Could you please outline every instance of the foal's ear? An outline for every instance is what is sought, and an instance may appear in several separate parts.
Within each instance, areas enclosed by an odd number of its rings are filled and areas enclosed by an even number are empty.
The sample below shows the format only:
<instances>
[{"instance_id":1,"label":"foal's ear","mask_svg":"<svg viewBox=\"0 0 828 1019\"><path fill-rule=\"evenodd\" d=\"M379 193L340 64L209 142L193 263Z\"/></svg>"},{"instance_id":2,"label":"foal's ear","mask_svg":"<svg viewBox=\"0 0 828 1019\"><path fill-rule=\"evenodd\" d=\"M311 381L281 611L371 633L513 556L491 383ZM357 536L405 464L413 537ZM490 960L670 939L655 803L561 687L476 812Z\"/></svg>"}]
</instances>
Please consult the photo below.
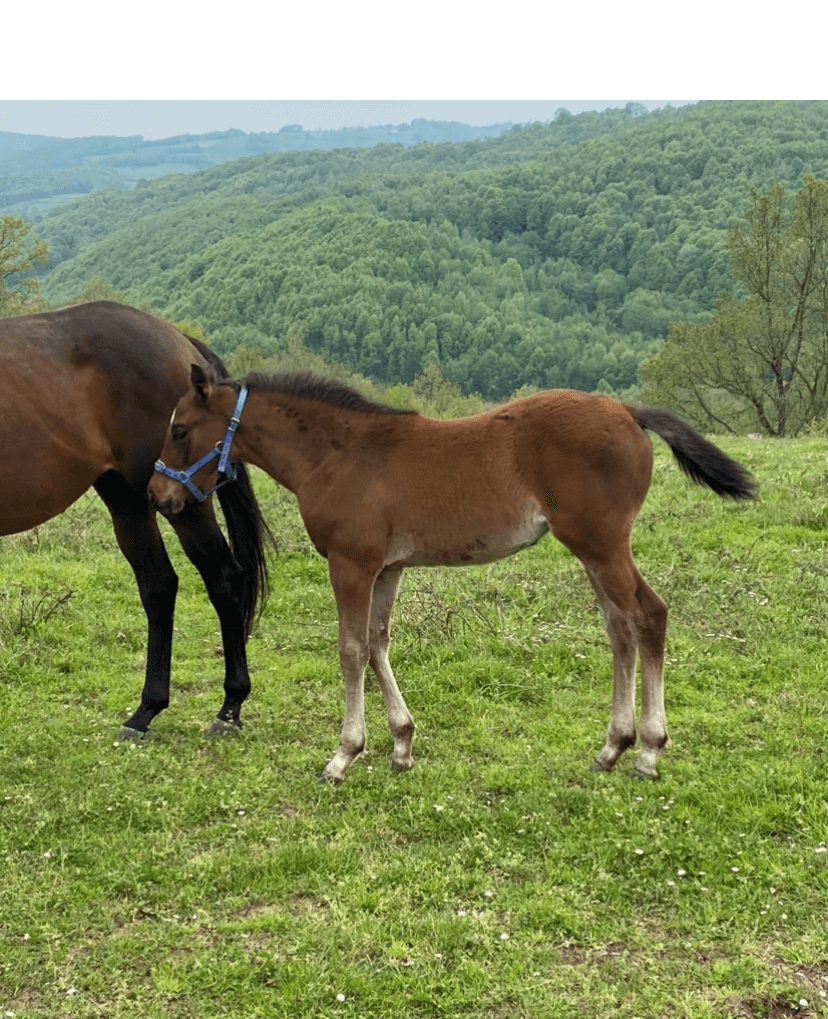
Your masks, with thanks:
<instances>
[{"instance_id":1,"label":"foal's ear","mask_svg":"<svg viewBox=\"0 0 828 1019\"><path fill-rule=\"evenodd\" d=\"M198 397L202 400L206 402L211 388L210 383L201 367L196 364L191 364L191 382Z\"/></svg>"}]
</instances>

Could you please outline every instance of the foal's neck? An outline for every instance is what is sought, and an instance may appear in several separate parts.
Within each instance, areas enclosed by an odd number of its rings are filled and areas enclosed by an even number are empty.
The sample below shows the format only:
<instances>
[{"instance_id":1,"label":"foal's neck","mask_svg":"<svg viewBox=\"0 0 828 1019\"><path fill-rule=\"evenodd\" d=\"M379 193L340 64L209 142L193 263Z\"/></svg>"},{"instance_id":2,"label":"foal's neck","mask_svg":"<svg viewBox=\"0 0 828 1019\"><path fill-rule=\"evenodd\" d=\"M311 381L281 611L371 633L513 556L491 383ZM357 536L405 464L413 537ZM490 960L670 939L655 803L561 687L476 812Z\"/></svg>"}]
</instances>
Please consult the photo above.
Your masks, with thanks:
<instances>
[{"instance_id":1,"label":"foal's neck","mask_svg":"<svg viewBox=\"0 0 828 1019\"><path fill-rule=\"evenodd\" d=\"M358 414L317 401L282 393L252 390L242 418L243 429L239 430L240 452L243 460L265 471L280 484L294 492L305 476L348 443L354 432L353 420Z\"/></svg>"}]
</instances>

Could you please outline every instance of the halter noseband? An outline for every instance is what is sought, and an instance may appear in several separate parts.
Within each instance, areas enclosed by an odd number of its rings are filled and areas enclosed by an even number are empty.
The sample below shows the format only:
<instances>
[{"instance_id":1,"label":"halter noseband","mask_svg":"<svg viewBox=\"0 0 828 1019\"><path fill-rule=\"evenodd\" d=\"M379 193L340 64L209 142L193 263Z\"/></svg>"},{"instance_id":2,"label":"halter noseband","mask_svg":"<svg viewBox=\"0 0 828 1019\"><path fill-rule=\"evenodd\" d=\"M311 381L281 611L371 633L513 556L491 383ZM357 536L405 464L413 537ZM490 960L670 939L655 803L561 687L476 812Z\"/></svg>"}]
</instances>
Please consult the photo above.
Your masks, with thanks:
<instances>
[{"instance_id":1,"label":"halter noseband","mask_svg":"<svg viewBox=\"0 0 828 1019\"><path fill-rule=\"evenodd\" d=\"M198 501L204 501L218 489L228 482L236 480L237 472L235 465L229 462L230 449L248 393L247 387L243 386L240 390L235 408L223 438L216 446L195 463L183 471L174 470L158 460L155 465L155 470L184 485ZM225 474L224 480L206 492L201 491L192 480L194 475L215 457L219 457L218 472Z\"/></svg>"}]
</instances>

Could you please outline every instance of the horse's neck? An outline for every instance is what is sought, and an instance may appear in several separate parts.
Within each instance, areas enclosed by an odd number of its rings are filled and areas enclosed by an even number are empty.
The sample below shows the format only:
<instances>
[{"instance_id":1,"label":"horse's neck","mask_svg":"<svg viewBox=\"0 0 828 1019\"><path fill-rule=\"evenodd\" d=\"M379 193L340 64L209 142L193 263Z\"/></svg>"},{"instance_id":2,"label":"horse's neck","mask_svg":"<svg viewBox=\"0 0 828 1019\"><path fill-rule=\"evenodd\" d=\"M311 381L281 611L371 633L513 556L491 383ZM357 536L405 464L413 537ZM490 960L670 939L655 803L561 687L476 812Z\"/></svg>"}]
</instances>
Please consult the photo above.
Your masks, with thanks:
<instances>
[{"instance_id":1,"label":"horse's neck","mask_svg":"<svg viewBox=\"0 0 828 1019\"><path fill-rule=\"evenodd\" d=\"M243 459L265 471L280 484L293 491L305 476L345 443L350 433L347 420L350 415L332 407L312 401L299 400L286 412L284 395L265 393L251 393L253 405L246 411L243 419L245 427Z\"/></svg>"}]
</instances>

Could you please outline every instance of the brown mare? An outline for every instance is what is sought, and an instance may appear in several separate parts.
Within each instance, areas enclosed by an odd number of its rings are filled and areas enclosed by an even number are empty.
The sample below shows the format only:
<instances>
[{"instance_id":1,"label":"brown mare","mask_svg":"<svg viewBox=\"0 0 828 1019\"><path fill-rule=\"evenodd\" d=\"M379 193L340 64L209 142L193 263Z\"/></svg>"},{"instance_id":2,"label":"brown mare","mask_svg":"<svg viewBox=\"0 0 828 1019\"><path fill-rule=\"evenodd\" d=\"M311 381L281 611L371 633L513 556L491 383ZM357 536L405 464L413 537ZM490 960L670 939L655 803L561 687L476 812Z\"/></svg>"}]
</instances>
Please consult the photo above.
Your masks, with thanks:
<instances>
[{"instance_id":1,"label":"brown mare","mask_svg":"<svg viewBox=\"0 0 828 1019\"><path fill-rule=\"evenodd\" d=\"M656 759L667 741L662 675L667 609L635 568L628 540L651 480L652 446L644 428L658 433L670 446L682 470L723 497L751 498L754 486L749 473L669 411L629 406L601 396L566 390L544 392L473 418L445 422L371 403L348 387L302 374L267 377L251 373L244 383L250 394L243 412L236 410L241 383L216 381L194 364L191 390L179 401L162 454L161 470L188 465L221 440L231 414L239 418L232 456L259 467L296 494L304 524L319 553L327 559L339 617L339 651L346 692L346 708L339 749L323 771L323 779L339 781L365 746L363 683L365 666L370 663L381 687L394 740L393 768L410 769L414 724L389 666L389 619L404 567L490 563L532 545L550 530L582 563L600 604L614 657L613 704L606 742L593 767L608 772L635 739L635 652L641 656L642 702L636 775L657 778ZM178 481L157 472L149 487L160 509L174 520L188 505L191 497ZM197 471L203 483L212 483L213 465Z\"/></svg>"},{"instance_id":2,"label":"brown mare","mask_svg":"<svg viewBox=\"0 0 828 1019\"><path fill-rule=\"evenodd\" d=\"M227 374L218 358L196 340L189 339L168 324L129 307L104 301L42 314L0 319L0 536L31 529L61 513L92 486L110 511L118 544L134 572L148 623L147 675L140 705L118 734L120 739L141 738L155 715L168 706L173 617L178 581L167 555L146 490L178 399L188 390L192 362L220 379ZM240 727L240 707L250 689L245 642L266 577L262 545L262 520L246 474L239 474L238 482L218 492L230 537L229 548L218 526L210 499L190 506L171 523L186 553L201 574L220 621L225 655L225 699L211 732Z\"/></svg>"}]
</instances>

